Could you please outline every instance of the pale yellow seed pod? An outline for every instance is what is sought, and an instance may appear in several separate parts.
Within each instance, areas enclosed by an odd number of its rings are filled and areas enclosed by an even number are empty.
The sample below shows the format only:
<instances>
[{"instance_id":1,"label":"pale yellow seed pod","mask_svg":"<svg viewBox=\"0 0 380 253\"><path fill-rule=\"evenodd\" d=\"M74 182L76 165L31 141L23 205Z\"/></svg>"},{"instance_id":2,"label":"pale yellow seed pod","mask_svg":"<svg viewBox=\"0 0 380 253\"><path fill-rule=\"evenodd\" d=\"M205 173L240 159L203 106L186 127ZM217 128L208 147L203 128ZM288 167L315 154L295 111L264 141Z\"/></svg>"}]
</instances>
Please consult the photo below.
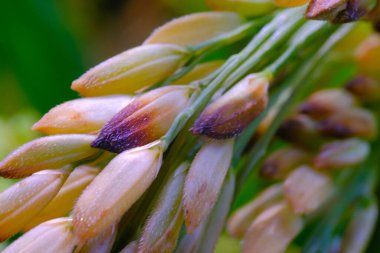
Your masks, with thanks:
<instances>
[{"instance_id":1,"label":"pale yellow seed pod","mask_svg":"<svg viewBox=\"0 0 380 253\"><path fill-rule=\"evenodd\" d=\"M43 253L41 252L50 253L72 253L74 249L75 245L75 241L72 233L71 222L70 218L59 218L44 223L23 235L7 247L2 253Z\"/></svg>"},{"instance_id":2,"label":"pale yellow seed pod","mask_svg":"<svg viewBox=\"0 0 380 253\"><path fill-rule=\"evenodd\" d=\"M59 134L82 133L91 133L96 132L119 111L132 101L132 97L124 95L119 96L110 96L91 98L82 98L69 101L59 105L53 108L40 119L37 123L33 125L33 130L48 134Z\"/></svg>"},{"instance_id":3,"label":"pale yellow seed pod","mask_svg":"<svg viewBox=\"0 0 380 253\"><path fill-rule=\"evenodd\" d=\"M0 193L0 241L4 240L22 230L24 226L32 220L34 216L38 214L54 197L56 195L66 179L68 175L67 168L59 170L47 170L36 173L29 177L13 185L6 190Z\"/></svg>"},{"instance_id":4,"label":"pale yellow seed pod","mask_svg":"<svg viewBox=\"0 0 380 253\"><path fill-rule=\"evenodd\" d=\"M211 8L218 11L223 10L236 12L246 16L256 16L266 14L276 9L276 5L273 2L273 0L206 0L207 5Z\"/></svg>"},{"instance_id":5,"label":"pale yellow seed pod","mask_svg":"<svg viewBox=\"0 0 380 253\"><path fill-rule=\"evenodd\" d=\"M371 78L370 78L363 76L358 76L349 82L348 82L345 88L351 93L355 95L357 97L362 101L368 103L375 103L380 101L380 82L377 81Z\"/></svg>"},{"instance_id":6,"label":"pale yellow seed pod","mask_svg":"<svg viewBox=\"0 0 380 253\"><path fill-rule=\"evenodd\" d=\"M195 122L191 130L195 135L204 135L211 138L218 139L225 139L234 137L238 135L259 115L263 112L267 105L268 101L268 92L270 77L265 74L250 74L225 93L207 106Z\"/></svg>"},{"instance_id":7,"label":"pale yellow seed pod","mask_svg":"<svg viewBox=\"0 0 380 253\"><path fill-rule=\"evenodd\" d=\"M83 165L76 168L70 175L58 193L46 207L29 223L27 225L24 229L25 231L30 229L45 221L60 217L63 217L69 214L73 207L77 199L85 188L89 185L99 172L99 168Z\"/></svg>"},{"instance_id":8,"label":"pale yellow seed pod","mask_svg":"<svg viewBox=\"0 0 380 253\"><path fill-rule=\"evenodd\" d=\"M284 183L284 195L290 204L295 213L300 214L309 214L314 211L321 207L332 194L333 192L333 185L330 177L322 173L316 171L307 166L301 166L292 172L286 179Z\"/></svg>"},{"instance_id":9,"label":"pale yellow seed pod","mask_svg":"<svg viewBox=\"0 0 380 253\"><path fill-rule=\"evenodd\" d=\"M181 203L182 201L182 192L186 174L189 164L185 162L180 165L172 174L169 179L165 183L165 185L159 194L159 196L151 213L144 226L139 242L139 253L156 252L172 252L175 248L183 222L183 212Z\"/></svg>"},{"instance_id":10,"label":"pale yellow seed pod","mask_svg":"<svg viewBox=\"0 0 380 253\"><path fill-rule=\"evenodd\" d=\"M107 253L111 252L113 244L115 240L117 231L117 225L113 225L107 229L103 232L97 236L89 240L83 245L79 245L77 249L76 249L74 253Z\"/></svg>"},{"instance_id":11,"label":"pale yellow seed pod","mask_svg":"<svg viewBox=\"0 0 380 253\"><path fill-rule=\"evenodd\" d=\"M340 169L349 167L357 165L361 163L366 159L369 154L370 148L368 143L359 139L351 138L349 139L332 142L323 145L321 149L314 159L313 163L315 168L320 169Z\"/></svg>"},{"instance_id":12,"label":"pale yellow seed pod","mask_svg":"<svg viewBox=\"0 0 380 253\"><path fill-rule=\"evenodd\" d=\"M304 5L308 3L310 1L308 0L274 0L275 5L276 5L280 7L295 7Z\"/></svg>"},{"instance_id":13,"label":"pale yellow seed pod","mask_svg":"<svg viewBox=\"0 0 380 253\"><path fill-rule=\"evenodd\" d=\"M313 93L306 101L299 106L299 112L310 116L319 119L324 118L338 112L342 111L347 110L351 108L357 104L357 101L353 95L346 91L342 89L324 89L326 90L321 90Z\"/></svg>"},{"instance_id":14,"label":"pale yellow seed pod","mask_svg":"<svg viewBox=\"0 0 380 253\"><path fill-rule=\"evenodd\" d=\"M237 28L244 23L244 19L238 14L230 12L205 12L199 13L192 14L175 19L158 28L145 40L144 44L152 44L165 43L174 44L182 46L193 46L213 38Z\"/></svg>"},{"instance_id":15,"label":"pale yellow seed pod","mask_svg":"<svg viewBox=\"0 0 380 253\"><path fill-rule=\"evenodd\" d=\"M339 16L342 18L348 18L352 17L353 18L356 16L355 13L351 13L351 15L342 15L342 13L345 14L347 7L349 7L346 0L310 0L307 10L305 14L305 17L309 19L324 20L334 21Z\"/></svg>"},{"instance_id":16,"label":"pale yellow seed pod","mask_svg":"<svg viewBox=\"0 0 380 253\"><path fill-rule=\"evenodd\" d=\"M179 84L177 85L186 84L190 84L191 82L199 80L205 77L215 71L223 65L224 61L220 60L218 61L213 61L202 63L198 65L192 70L190 72L179 79L173 82L173 84Z\"/></svg>"},{"instance_id":17,"label":"pale yellow seed pod","mask_svg":"<svg viewBox=\"0 0 380 253\"><path fill-rule=\"evenodd\" d=\"M344 253L362 253L366 252L366 248L371 238L371 236L375 228L378 215L378 206L375 200L367 207L358 209L354 212L353 216L350 221L346 230L342 241L341 252Z\"/></svg>"},{"instance_id":18,"label":"pale yellow seed pod","mask_svg":"<svg viewBox=\"0 0 380 253\"><path fill-rule=\"evenodd\" d=\"M284 253L289 244L303 228L303 221L301 217L293 213L292 211L286 203L280 203L273 206L261 213L257 218L250 226L243 240L243 253Z\"/></svg>"},{"instance_id":19,"label":"pale yellow seed pod","mask_svg":"<svg viewBox=\"0 0 380 253\"><path fill-rule=\"evenodd\" d=\"M194 92L194 88L187 86L168 86L156 89L146 93L136 99L113 117L102 129L98 137L92 144L93 147L104 149L112 152L119 153L129 149L150 143L162 137L168 131L178 114L188 106L191 96Z\"/></svg>"},{"instance_id":20,"label":"pale yellow seed pod","mask_svg":"<svg viewBox=\"0 0 380 253\"><path fill-rule=\"evenodd\" d=\"M314 150L319 148L323 144L324 140L321 134L318 130L318 122L317 122L306 115L300 114L296 114L291 116L283 121L281 125L277 131L277 135L284 140L293 144L310 150Z\"/></svg>"},{"instance_id":21,"label":"pale yellow seed pod","mask_svg":"<svg viewBox=\"0 0 380 253\"><path fill-rule=\"evenodd\" d=\"M318 124L318 129L324 134L329 136L341 138L350 137L359 137L365 139L372 140L376 138L378 129L377 128L377 119L371 111L365 109L357 108L353 108L336 113L325 119Z\"/></svg>"},{"instance_id":22,"label":"pale yellow seed pod","mask_svg":"<svg viewBox=\"0 0 380 253\"><path fill-rule=\"evenodd\" d=\"M273 185L266 189L250 202L245 205L237 210L231 217L228 221L227 225L227 229L230 235L236 238L243 238L248 229L250 225L258 215L271 206L275 204L283 198L282 185L278 184Z\"/></svg>"},{"instance_id":23,"label":"pale yellow seed pod","mask_svg":"<svg viewBox=\"0 0 380 253\"><path fill-rule=\"evenodd\" d=\"M193 232L198 227L201 222L205 220L216 202L223 183L232 158L233 144L233 140L218 141L208 141L203 145L193 160L186 178L183 193L183 198L186 228L189 232Z\"/></svg>"},{"instance_id":24,"label":"pale yellow seed pod","mask_svg":"<svg viewBox=\"0 0 380 253\"><path fill-rule=\"evenodd\" d=\"M87 135L72 134L70 135L57 135L39 138L32 141L20 147L10 154L2 161L0 163L0 175L4 177L13 178L20 178L28 176L35 172L47 169L58 168L68 164L82 160L98 154L100 151L90 146L91 142L95 140L95 136Z\"/></svg>"},{"instance_id":25,"label":"pale yellow seed pod","mask_svg":"<svg viewBox=\"0 0 380 253\"><path fill-rule=\"evenodd\" d=\"M148 145L123 152L114 158L84 191L77 201L73 211L73 222L75 235L81 243L103 232L119 220L122 216L140 197L147 189L155 178L161 165L163 150L161 141L157 141Z\"/></svg>"},{"instance_id":26,"label":"pale yellow seed pod","mask_svg":"<svg viewBox=\"0 0 380 253\"><path fill-rule=\"evenodd\" d=\"M173 74L179 68L183 65L190 55L185 49L177 45L163 44L157 44L153 45L145 45L130 49L103 62L89 70L79 78L72 83L72 89L79 92L82 96L97 96L113 94L129 93L133 93L163 80Z\"/></svg>"},{"instance_id":27,"label":"pale yellow seed pod","mask_svg":"<svg viewBox=\"0 0 380 253\"><path fill-rule=\"evenodd\" d=\"M327 20L333 23L339 24L357 21L366 18L370 18L370 12L376 7L377 1L360 1L334 0L310 0L305 16L307 19Z\"/></svg>"},{"instance_id":28,"label":"pale yellow seed pod","mask_svg":"<svg viewBox=\"0 0 380 253\"><path fill-rule=\"evenodd\" d=\"M289 174L292 170L301 165L307 162L311 158L309 154L303 150L295 147L290 146L277 150L269 155L265 160L260 168L260 172L259 173L262 178L274 180L277 179L282 179Z\"/></svg>"}]
</instances>

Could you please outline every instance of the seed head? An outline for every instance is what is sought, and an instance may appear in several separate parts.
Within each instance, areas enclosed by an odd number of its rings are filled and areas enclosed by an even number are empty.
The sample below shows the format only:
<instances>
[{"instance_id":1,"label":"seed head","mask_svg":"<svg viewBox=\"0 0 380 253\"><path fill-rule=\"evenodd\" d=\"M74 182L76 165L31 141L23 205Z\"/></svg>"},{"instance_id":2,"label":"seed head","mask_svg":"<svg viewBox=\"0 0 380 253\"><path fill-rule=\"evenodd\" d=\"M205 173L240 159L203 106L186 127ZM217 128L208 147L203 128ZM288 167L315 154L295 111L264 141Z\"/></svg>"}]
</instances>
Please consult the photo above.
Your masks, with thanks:
<instances>
[{"instance_id":1,"label":"seed head","mask_svg":"<svg viewBox=\"0 0 380 253\"><path fill-rule=\"evenodd\" d=\"M262 253L266 252L277 253L285 252L288 245L296 236L300 232L303 227L303 222L302 218L292 212L292 211L286 203L282 202L269 208L261 213L250 226L243 240L243 253Z\"/></svg>"},{"instance_id":2,"label":"seed head","mask_svg":"<svg viewBox=\"0 0 380 253\"><path fill-rule=\"evenodd\" d=\"M330 20L335 18L339 13L345 9L348 1L346 0L311 0L306 13L305 16L309 19L315 19Z\"/></svg>"},{"instance_id":3,"label":"seed head","mask_svg":"<svg viewBox=\"0 0 380 253\"><path fill-rule=\"evenodd\" d=\"M233 144L233 140L226 140L222 141L208 141L203 145L191 164L188 175L186 177L183 196L186 230L191 233L198 227L200 223L206 219L212 208L217 200L232 158Z\"/></svg>"},{"instance_id":4,"label":"seed head","mask_svg":"<svg viewBox=\"0 0 380 253\"><path fill-rule=\"evenodd\" d=\"M181 67L188 58L189 54L185 49L177 45L163 44L157 44L155 45L145 45L131 49L111 58L89 70L78 79L73 82L72 89L79 92L82 96L99 96L112 94L129 93L133 93L144 88L146 88L168 77Z\"/></svg>"},{"instance_id":5,"label":"seed head","mask_svg":"<svg viewBox=\"0 0 380 253\"><path fill-rule=\"evenodd\" d=\"M376 102L380 101L380 83L373 79L363 76L359 76L352 80L346 85L346 89L360 99L361 101L370 103L372 102Z\"/></svg>"},{"instance_id":6,"label":"seed head","mask_svg":"<svg viewBox=\"0 0 380 253\"><path fill-rule=\"evenodd\" d=\"M182 191L185 179L186 171L189 166L187 163L182 163L176 170L165 185L161 192L154 208L153 209L152 214L148 219L144 227L139 244L139 252L172 252L176 245L181 227L183 223L183 212L181 203L182 201Z\"/></svg>"},{"instance_id":7,"label":"seed head","mask_svg":"<svg viewBox=\"0 0 380 253\"><path fill-rule=\"evenodd\" d=\"M23 235L11 244L2 252L5 253L26 252L30 253L53 252L65 253L69 253L73 252L75 246L75 242L74 238L72 234L71 224L71 220L68 218L59 218L44 223L35 228Z\"/></svg>"},{"instance_id":8,"label":"seed head","mask_svg":"<svg viewBox=\"0 0 380 253\"><path fill-rule=\"evenodd\" d=\"M100 151L91 147L90 144L95 138L95 136L89 135L80 135L73 134L71 135L58 135L39 138L23 145L5 158L4 160L0 162L0 175L9 178L20 178L28 176L35 172L47 169L58 168L71 163L96 155Z\"/></svg>"},{"instance_id":9,"label":"seed head","mask_svg":"<svg viewBox=\"0 0 380 253\"><path fill-rule=\"evenodd\" d=\"M176 246L178 238L183 222L183 215L181 201L182 203L182 191L185 180L186 171L190 165L186 163L182 163L176 170L165 185L164 188L160 194L156 204L153 209L152 214L147 221L143 230L139 245L139 252L172 252Z\"/></svg>"},{"instance_id":10,"label":"seed head","mask_svg":"<svg viewBox=\"0 0 380 253\"><path fill-rule=\"evenodd\" d=\"M254 74L248 76L232 88L219 98L207 106L196 121L191 130L195 135L204 135L211 138L218 139L225 139L237 136L265 109L268 102L268 92L269 80L267 76Z\"/></svg>"},{"instance_id":11,"label":"seed head","mask_svg":"<svg viewBox=\"0 0 380 253\"><path fill-rule=\"evenodd\" d=\"M103 232L97 236L89 240L83 245L79 245L78 249L74 252L77 253L107 253L111 252L116 236L117 231L117 227L116 225L112 225L107 229Z\"/></svg>"},{"instance_id":12,"label":"seed head","mask_svg":"<svg viewBox=\"0 0 380 253\"><path fill-rule=\"evenodd\" d=\"M194 88L186 86L169 86L160 88L147 93L136 99L113 117L102 129L98 137L92 144L93 147L104 149L112 152L119 153L125 150L144 145L156 140L163 136L168 130L176 117L188 104Z\"/></svg>"},{"instance_id":13,"label":"seed head","mask_svg":"<svg viewBox=\"0 0 380 253\"><path fill-rule=\"evenodd\" d=\"M265 210L271 206L277 203L283 198L282 185L278 184L269 187L261 193L255 198L250 202L237 210L231 217L228 222L227 227L229 234L237 238L243 238L249 227L252 222Z\"/></svg>"},{"instance_id":14,"label":"seed head","mask_svg":"<svg viewBox=\"0 0 380 253\"><path fill-rule=\"evenodd\" d=\"M132 98L129 96L123 96L109 96L93 98L81 98L66 102L53 108L38 121L33 127L34 130L47 134L58 134L81 133L91 133L97 131L118 112L131 102Z\"/></svg>"},{"instance_id":15,"label":"seed head","mask_svg":"<svg viewBox=\"0 0 380 253\"><path fill-rule=\"evenodd\" d=\"M318 209L331 195L333 191L333 187L330 177L322 173L316 171L307 166L301 166L292 172L286 179L284 183L284 194L286 199L287 199L295 213L300 214L308 214Z\"/></svg>"},{"instance_id":16,"label":"seed head","mask_svg":"<svg viewBox=\"0 0 380 253\"><path fill-rule=\"evenodd\" d=\"M244 23L244 19L236 13L230 12L205 12L201 13L197 13L184 16L173 20L156 29L145 41L144 44L152 44L163 43L174 44L182 46L193 46L216 37L221 34L228 32L238 27Z\"/></svg>"},{"instance_id":17,"label":"seed head","mask_svg":"<svg viewBox=\"0 0 380 253\"><path fill-rule=\"evenodd\" d=\"M342 111L329 117L322 121L318 125L318 129L324 134L329 136L338 137L358 137L371 140L375 138L377 134L377 124L376 119L373 114L369 111L364 109L357 108L353 108L348 110Z\"/></svg>"},{"instance_id":18,"label":"seed head","mask_svg":"<svg viewBox=\"0 0 380 253\"><path fill-rule=\"evenodd\" d=\"M155 178L158 172L162 162L162 154L163 152L162 143L158 141L145 146L126 151L115 157L100 173L94 180L84 191L77 201L73 211L73 217L74 233L80 242L84 242L91 238L96 236L103 232L118 221L122 216L140 197L147 189Z\"/></svg>"},{"instance_id":19,"label":"seed head","mask_svg":"<svg viewBox=\"0 0 380 253\"><path fill-rule=\"evenodd\" d=\"M290 117L283 122L279 129L277 134L283 139L294 144L305 148L314 149L318 147L323 141L319 132L317 128L317 123L309 117L305 115L298 114Z\"/></svg>"},{"instance_id":20,"label":"seed head","mask_svg":"<svg viewBox=\"0 0 380 253\"><path fill-rule=\"evenodd\" d=\"M364 141L357 139L354 138L350 139L328 143L324 145L314 159L314 164L315 168L320 169L339 169L357 165L361 163L365 160L369 153L370 148L368 143Z\"/></svg>"},{"instance_id":21,"label":"seed head","mask_svg":"<svg viewBox=\"0 0 380 253\"><path fill-rule=\"evenodd\" d=\"M206 221L205 223L201 223L201 225L192 233L191 234L187 233L185 235L180 242L177 248L178 252L185 253L191 253L196 252L198 251L200 247L199 242L203 239L202 236L204 233L206 226Z\"/></svg>"},{"instance_id":22,"label":"seed head","mask_svg":"<svg viewBox=\"0 0 380 253\"><path fill-rule=\"evenodd\" d=\"M334 23L345 23L359 20L361 18L371 11L374 7L373 2L375 1L357 0L312 0L309 5L305 16L309 19L328 20Z\"/></svg>"},{"instance_id":23,"label":"seed head","mask_svg":"<svg viewBox=\"0 0 380 253\"><path fill-rule=\"evenodd\" d=\"M301 149L293 147L285 147L274 152L267 157L264 162L260 169L260 175L264 178L273 180L282 179L286 176L293 170L299 166L303 164L307 163L310 158L310 155Z\"/></svg>"},{"instance_id":24,"label":"seed head","mask_svg":"<svg viewBox=\"0 0 380 253\"><path fill-rule=\"evenodd\" d=\"M299 112L310 116L316 119L322 119L330 115L334 114L352 107L357 103L355 98L348 92L344 90L340 89L326 89L314 93L308 98L306 102L302 103L299 107Z\"/></svg>"},{"instance_id":25,"label":"seed head","mask_svg":"<svg viewBox=\"0 0 380 253\"><path fill-rule=\"evenodd\" d=\"M29 177L13 185L6 190L0 193L0 241L4 240L22 230L33 218L36 215L52 200L62 186L68 175L66 168L61 170L47 170L36 173Z\"/></svg>"},{"instance_id":26,"label":"seed head","mask_svg":"<svg viewBox=\"0 0 380 253\"><path fill-rule=\"evenodd\" d=\"M28 223L24 230L27 231L41 223L55 218L62 217L66 216L72 210L77 199L85 188L89 185L99 172L99 168L83 165L76 168L70 175L67 179L64 184L61 188L58 193L51 201L38 215L34 217L32 221Z\"/></svg>"}]
</instances>

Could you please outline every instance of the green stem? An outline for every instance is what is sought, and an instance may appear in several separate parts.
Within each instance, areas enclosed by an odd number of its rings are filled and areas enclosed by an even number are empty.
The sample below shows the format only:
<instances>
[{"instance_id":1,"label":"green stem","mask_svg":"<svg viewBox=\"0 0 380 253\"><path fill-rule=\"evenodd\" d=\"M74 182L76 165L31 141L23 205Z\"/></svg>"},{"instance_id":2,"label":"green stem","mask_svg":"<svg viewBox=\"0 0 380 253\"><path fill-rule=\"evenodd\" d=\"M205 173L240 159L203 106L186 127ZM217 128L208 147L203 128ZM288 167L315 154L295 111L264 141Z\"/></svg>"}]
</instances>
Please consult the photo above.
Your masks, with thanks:
<instances>
[{"instance_id":1,"label":"green stem","mask_svg":"<svg viewBox=\"0 0 380 253\"><path fill-rule=\"evenodd\" d=\"M208 55L212 52L214 51L210 50L196 57L194 57L190 60L188 64L182 68L176 73L165 80L154 85L149 88L149 90L152 90L161 87L169 85L175 81L179 80L181 78L187 74L192 70Z\"/></svg>"},{"instance_id":2,"label":"green stem","mask_svg":"<svg viewBox=\"0 0 380 253\"><path fill-rule=\"evenodd\" d=\"M327 22L323 22L309 21L302 27L297 32L290 41L289 46L283 54L274 62L266 68L266 71L270 72L274 75L276 75L302 47L311 43L321 36L332 30L332 26Z\"/></svg>"},{"instance_id":3,"label":"green stem","mask_svg":"<svg viewBox=\"0 0 380 253\"><path fill-rule=\"evenodd\" d=\"M271 19L272 19L272 16L267 16L262 18L253 20L248 22L241 26L229 32L222 34L221 35L201 43L195 46L190 47L190 51L195 52L195 55L199 55L213 48L231 44L244 38L254 33Z\"/></svg>"},{"instance_id":4,"label":"green stem","mask_svg":"<svg viewBox=\"0 0 380 253\"><path fill-rule=\"evenodd\" d=\"M317 37L322 35L331 30L331 26L327 23L323 22L312 22L312 21L305 24L292 38L289 46L286 50L276 61L266 68L264 72L271 73L274 77L294 55L303 47L308 45L316 39ZM269 104L263 113L246 129L242 135L238 140L235 145L234 158L235 164L238 159L241 155L246 146L259 125L260 123L265 117L271 108L276 104L275 101L277 101L280 95L285 89L287 85L284 85L276 94L271 97Z\"/></svg>"},{"instance_id":5,"label":"green stem","mask_svg":"<svg viewBox=\"0 0 380 253\"><path fill-rule=\"evenodd\" d=\"M266 43L247 60L234 71L225 82L224 87L229 87L233 84L238 80L244 75L248 73L256 64L263 60L270 57L270 54L279 46L283 44L286 40L304 21L302 17L293 17L289 20L285 20L281 27L278 28L271 36Z\"/></svg>"},{"instance_id":6,"label":"green stem","mask_svg":"<svg viewBox=\"0 0 380 253\"><path fill-rule=\"evenodd\" d=\"M191 126L192 120L188 121L195 110L194 107L189 111L188 109L178 116L166 136L163 137L164 143L164 149L167 150L170 145L170 149L166 156L165 161L156 180L149 190L144 196L138 209L139 209L138 213L134 215L133 220L129 222L127 229L130 229L134 231L129 231L132 236L136 235L137 231L135 228L139 226L145 219L150 209L150 206L166 177L174 167L174 165L186 159L190 148L192 147L196 140L188 131L182 131L180 136L176 140L172 146L170 144L175 138L184 126ZM250 56L245 53L248 51L254 52L279 26L281 26L284 21L284 15L290 18L293 16L295 12L287 10L262 29L259 33L249 44L250 50L243 50L244 54L242 54L241 58L245 59ZM209 85L205 86L205 92L210 89L211 84L218 85L220 85L232 70L233 71L237 63L239 63L239 56L231 56L222 67L213 74L200 81L196 82L190 85L199 84L207 84L211 81ZM209 92L210 97L213 94Z\"/></svg>"},{"instance_id":7,"label":"green stem","mask_svg":"<svg viewBox=\"0 0 380 253\"><path fill-rule=\"evenodd\" d=\"M149 88L149 90L168 85L177 80L181 78L192 70L196 66L207 56L216 50L222 47L236 42L246 37L255 33L266 23L273 17L268 16L262 18L250 21L239 27L229 32L224 33L216 37L189 48L188 49L192 56L187 65L181 69L176 73L172 76L165 80Z\"/></svg>"},{"instance_id":8,"label":"green stem","mask_svg":"<svg viewBox=\"0 0 380 253\"><path fill-rule=\"evenodd\" d=\"M258 35L238 54L232 57L222 66L223 70L200 94L191 105L180 114L177 117L168 132L162 139L164 143L164 150L166 150L182 128L194 113L206 105L213 95L223 84L227 83L228 87L238 80L246 73L245 69L241 70L234 70L242 64L249 69L251 68L260 62L264 56L271 53L275 48L297 28L302 19L299 15L294 15L300 11L298 8L297 10L287 10L282 13L260 31ZM266 43L262 44L267 38L268 40ZM282 24L286 22L285 26ZM259 51L256 50L260 47Z\"/></svg>"},{"instance_id":9,"label":"green stem","mask_svg":"<svg viewBox=\"0 0 380 253\"><path fill-rule=\"evenodd\" d=\"M286 98L279 108L280 109L277 115L264 135L259 140L249 152L248 157L251 157L244 169L238 173L237 180L238 194L245 180L252 172L255 167L265 154L270 142L281 123L291 108L292 104L300 97L307 85L303 85L306 83L309 76L313 69L320 64L325 55L329 52L334 45L338 42L352 29L353 25L344 25L328 39L322 47L300 70L295 76L289 80L292 85L288 91L290 95L283 94Z\"/></svg>"}]
</instances>

